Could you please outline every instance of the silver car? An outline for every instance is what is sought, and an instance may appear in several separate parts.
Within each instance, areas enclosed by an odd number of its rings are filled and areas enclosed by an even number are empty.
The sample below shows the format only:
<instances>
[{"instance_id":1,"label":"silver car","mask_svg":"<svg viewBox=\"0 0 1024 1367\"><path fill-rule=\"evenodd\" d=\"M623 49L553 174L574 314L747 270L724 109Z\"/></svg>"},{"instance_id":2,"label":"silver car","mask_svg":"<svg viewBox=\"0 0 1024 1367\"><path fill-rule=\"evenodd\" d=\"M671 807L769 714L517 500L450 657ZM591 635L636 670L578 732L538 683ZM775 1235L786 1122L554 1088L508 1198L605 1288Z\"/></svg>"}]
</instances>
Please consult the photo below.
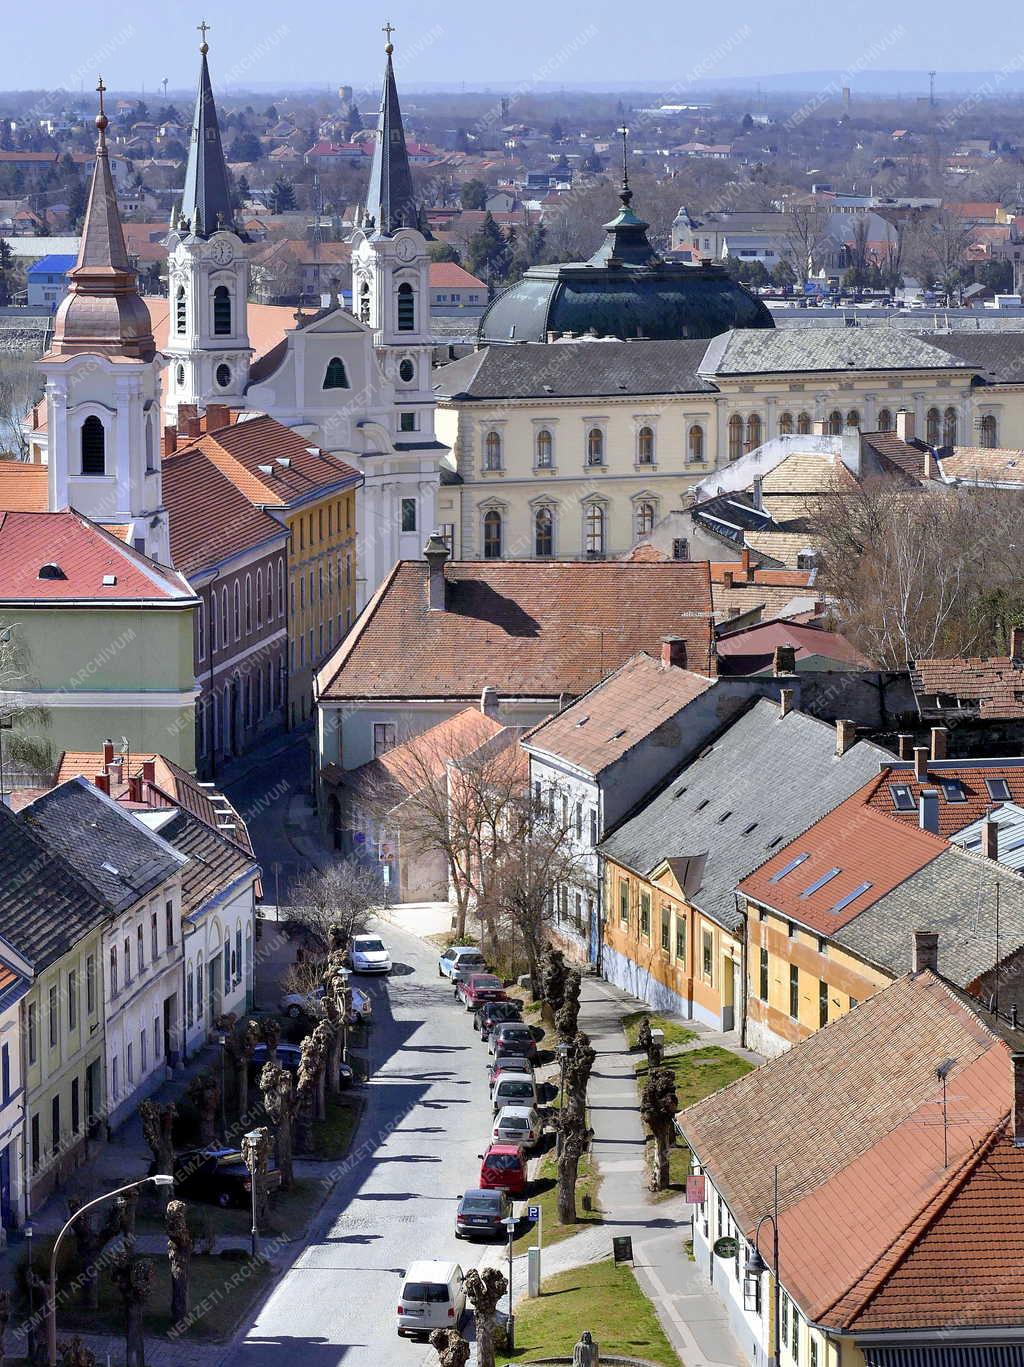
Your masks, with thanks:
<instances>
[{"instance_id":1,"label":"silver car","mask_svg":"<svg viewBox=\"0 0 1024 1367\"><path fill-rule=\"evenodd\" d=\"M497 1114L492 1130L492 1141L498 1143L515 1143L526 1149L534 1147L539 1140L543 1129L543 1122L537 1110L533 1106L505 1105Z\"/></svg>"}]
</instances>

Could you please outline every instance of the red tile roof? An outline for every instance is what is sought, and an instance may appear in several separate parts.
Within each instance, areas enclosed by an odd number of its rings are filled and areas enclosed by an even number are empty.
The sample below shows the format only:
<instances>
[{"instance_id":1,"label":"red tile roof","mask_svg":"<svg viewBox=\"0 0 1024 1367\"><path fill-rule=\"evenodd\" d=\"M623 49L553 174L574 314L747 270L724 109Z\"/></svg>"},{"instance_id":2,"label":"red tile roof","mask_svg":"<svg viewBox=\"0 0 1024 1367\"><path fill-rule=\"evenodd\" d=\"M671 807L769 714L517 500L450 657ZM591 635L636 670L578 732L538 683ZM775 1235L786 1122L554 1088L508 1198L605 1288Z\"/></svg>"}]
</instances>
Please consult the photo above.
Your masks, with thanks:
<instances>
[{"instance_id":1,"label":"red tile roof","mask_svg":"<svg viewBox=\"0 0 1024 1367\"><path fill-rule=\"evenodd\" d=\"M919 800L922 789L939 789L939 834L947 838L983 816L1001 800L990 796L985 780L1004 779L1012 801L1024 806L1024 759L961 761L949 759L928 763L926 779L917 780L912 762L888 765L872 783L867 799L870 806L894 817L906 825L919 825ZM895 808L891 792L893 784L908 787L914 804L912 809L901 811ZM949 802L942 789L943 781L953 781L959 784L962 800Z\"/></svg>"},{"instance_id":2,"label":"red tile roof","mask_svg":"<svg viewBox=\"0 0 1024 1367\"><path fill-rule=\"evenodd\" d=\"M977 657L917 660L911 668L911 680L916 694L940 695L977 704L979 716L987 719L1024 717L1024 664L1007 656L982 658Z\"/></svg>"},{"instance_id":3,"label":"red tile roof","mask_svg":"<svg viewBox=\"0 0 1024 1367\"><path fill-rule=\"evenodd\" d=\"M373 760L353 770L340 770L333 766L331 775L347 787L364 790L379 798L390 789L397 802L403 794L409 795L428 787L445 772L450 761L466 758L504 733L506 744L513 744L519 733L482 713L479 707L469 707L393 747Z\"/></svg>"},{"instance_id":4,"label":"red tile roof","mask_svg":"<svg viewBox=\"0 0 1024 1367\"><path fill-rule=\"evenodd\" d=\"M712 620L707 562L631 563L626 562L458 561L445 565L446 611L429 611L427 596L428 565L421 561L398 562L362 613L353 630L317 675L317 695L328 700L358 697L419 697L476 698L487 684L506 696L557 698L561 694L580 695L641 649L660 654L661 637L673 633L685 639L690 668L710 675Z\"/></svg>"},{"instance_id":5,"label":"red tile roof","mask_svg":"<svg viewBox=\"0 0 1024 1367\"><path fill-rule=\"evenodd\" d=\"M0 512L0 561L4 566L0 601L59 600L90 600L98 603L142 600L191 601L193 592L180 574L156 564L77 512L65 510L58 512ZM53 562L60 567L61 577L39 578L40 567ZM105 586L103 582L104 576L112 576L116 582Z\"/></svg>"},{"instance_id":6,"label":"red tile roof","mask_svg":"<svg viewBox=\"0 0 1024 1367\"><path fill-rule=\"evenodd\" d=\"M45 512L48 505L48 474L46 465L17 461L3 460L0 464L0 509L15 512Z\"/></svg>"},{"instance_id":7,"label":"red tile roof","mask_svg":"<svg viewBox=\"0 0 1024 1367\"><path fill-rule=\"evenodd\" d=\"M777 646L794 646L797 661L818 656L855 668L871 669L871 662L842 635L813 625L786 620L768 621L720 635L717 648L719 656L726 660L744 658L750 670L771 664Z\"/></svg>"},{"instance_id":8,"label":"red tile roof","mask_svg":"<svg viewBox=\"0 0 1024 1367\"><path fill-rule=\"evenodd\" d=\"M183 573L193 575L207 567L241 553L286 537L288 532L271 514L256 506L208 457L202 449L193 447L164 460L162 485L165 505L169 513L172 563Z\"/></svg>"},{"instance_id":9,"label":"red tile roof","mask_svg":"<svg viewBox=\"0 0 1024 1367\"><path fill-rule=\"evenodd\" d=\"M730 561L728 562L710 562L710 571L713 584L725 584L726 574L731 574L734 586L739 587L745 584L765 585L775 587L806 588L812 584L814 576L812 571L785 569L753 568L749 573L745 573L740 562Z\"/></svg>"},{"instance_id":10,"label":"red tile roof","mask_svg":"<svg viewBox=\"0 0 1024 1367\"><path fill-rule=\"evenodd\" d=\"M432 288L463 288L487 290L486 284L461 266L453 262L431 262L429 269L429 283Z\"/></svg>"}]
</instances>

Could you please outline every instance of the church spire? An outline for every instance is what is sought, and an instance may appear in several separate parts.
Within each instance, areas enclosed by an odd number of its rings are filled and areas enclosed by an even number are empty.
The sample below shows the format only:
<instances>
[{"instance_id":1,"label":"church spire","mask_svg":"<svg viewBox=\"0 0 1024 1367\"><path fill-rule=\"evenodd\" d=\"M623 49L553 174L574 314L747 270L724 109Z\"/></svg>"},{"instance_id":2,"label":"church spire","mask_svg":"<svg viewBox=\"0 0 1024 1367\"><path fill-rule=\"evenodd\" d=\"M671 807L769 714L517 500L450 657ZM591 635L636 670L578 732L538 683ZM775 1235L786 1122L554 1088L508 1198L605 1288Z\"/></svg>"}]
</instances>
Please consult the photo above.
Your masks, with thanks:
<instances>
[{"instance_id":1,"label":"church spire","mask_svg":"<svg viewBox=\"0 0 1024 1367\"><path fill-rule=\"evenodd\" d=\"M102 99L106 89L101 77L98 82L99 110L96 118L97 140L94 169L76 266L69 273L69 289L56 315L51 354L97 353L118 354L135 359L151 360L156 351L148 311L138 293L136 276L127 254L110 166L106 137L108 122Z\"/></svg>"},{"instance_id":2,"label":"church spire","mask_svg":"<svg viewBox=\"0 0 1024 1367\"><path fill-rule=\"evenodd\" d=\"M180 216L182 229L200 237L208 237L221 228L234 230L234 215L219 127L208 67L206 34L210 27L204 20L198 27L202 37L200 48L201 68L192 127Z\"/></svg>"},{"instance_id":3,"label":"church spire","mask_svg":"<svg viewBox=\"0 0 1024 1367\"><path fill-rule=\"evenodd\" d=\"M633 193L628 176L628 128L621 127L617 130L622 140L622 178L618 196L622 206L614 219L604 225L606 237L589 261L592 265L650 266L660 260L647 236L648 223L637 216L631 208Z\"/></svg>"},{"instance_id":4,"label":"church spire","mask_svg":"<svg viewBox=\"0 0 1024 1367\"><path fill-rule=\"evenodd\" d=\"M372 220L373 230L388 237L401 227L419 229L419 217L414 195L403 124L392 62L393 46L391 42L392 27L389 22L383 29L386 35L386 68L364 216Z\"/></svg>"}]
</instances>

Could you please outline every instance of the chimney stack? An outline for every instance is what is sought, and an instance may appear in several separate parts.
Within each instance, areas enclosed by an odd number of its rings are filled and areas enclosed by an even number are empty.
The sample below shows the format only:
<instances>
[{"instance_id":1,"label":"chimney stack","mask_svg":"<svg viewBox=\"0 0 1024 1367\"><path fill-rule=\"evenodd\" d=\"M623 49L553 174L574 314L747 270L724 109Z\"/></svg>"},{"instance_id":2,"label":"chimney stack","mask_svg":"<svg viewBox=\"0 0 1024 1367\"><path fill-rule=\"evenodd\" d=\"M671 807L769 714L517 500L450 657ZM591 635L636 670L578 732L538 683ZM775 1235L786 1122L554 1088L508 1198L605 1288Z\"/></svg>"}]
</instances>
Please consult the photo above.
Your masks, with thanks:
<instances>
[{"instance_id":1,"label":"chimney stack","mask_svg":"<svg viewBox=\"0 0 1024 1367\"><path fill-rule=\"evenodd\" d=\"M731 590L734 586L734 575L731 570L723 571L723 584L725 588Z\"/></svg>"},{"instance_id":2,"label":"chimney stack","mask_svg":"<svg viewBox=\"0 0 1024 1367\"><path fill-rule=\"evenodd\" d=\"M828 424L826 419L817 418L812 421L812 434L816 436L823 436L828 435Z\"/></svg>"},{"instance_id":3,"label":"chimney stack","mask_svg":"<svg viewBox=\"0 0 1024 1367\"><path fill-rule=\"evenodd\" d=\"M202 423L200 417L196 416L186 418L186 435L190 441L197 439L202 435Z\"/></svg>"},{"instance_id":4,"label":"chimney stack","mask_svg":"<svg viewBox=\"0 0 1024 1367\"><path fill-rule=\"evenodd\" d=\"M933 481L939 478L939 467L933 450L929 446L923 454L923 479Z\"/></svg>"},{"instance_id":5,"label":"chimney stack","mask_svg":"<svg viewBox=\"0 0 1024 1367\"><path fill-rule=\"evenodd\" d=\"M1010 1054L1013 1070L1013 1110L1012 1119L1014 1147L1024 1147L1024 1054L1016 1051Z\"/></svg>"},{"instance_id":6,"label":"chimney stack","mask_svg":"<svg viewBox=\"0 0 1024 1367\"><path fill-rule=\"evenodd\" d=\"M948 745L948 728L941 726L936 726L931 728L930 736L931 740L931 761L947 759Z\"/></svg>"},{"instance_id":7,"label":"chimney stack","mask_svg":"<svg viewBox=\"0 0 1024 1367\"><path fill-rule=\"evenodd\" d=\"M163 430L162 447L162 456L169 456L175 452L177 445L177 428L175 424L165 425Z\"/></svg>"},{"instance_id":8,"label":"chimney stack","mask_svg":"<svg viewBox=\"0 0 1024 1367\"><path fill-rule=\"evenodd\" d=\"M1018 625L1012 627L1010 633L1010 655L1013 660L1024 660L1024 625Z\"/></svg>"},{"instance_id":9,"label":"chimney stack","mask_svg":"<svg viewBox=\"0 0 1024 1367\"><path fill-rule=\"evenodd\" d=\"M752 485L752 500L754 508L759 511L763 511L763 481L762 476L758 475L753 478Z\"/></svg>"},{"instance_id":10,"label":"chimney stack","mask_svg":"<svg viewBox=\"0 0 1024 1367\"><path fill-rule=\"evenodd\" d=\"M497 719L499 699L498 691L494 686L486 685L481 691L480 708L482 714L493 719Z\"/></svg>"},{"instance_id":11,"label":"chimney stack","mask_svg":"<svg viewBox=\"0 0 1024 1367\"><path fill-rule=\"evenodd\" d=\"M754 582L754 568L751 564L749 548L744 547L741 556L741 570L748 583Z\"/></svg>"},{"instance_id":12,"label":"chimney stack","mask_svg":"<svg viewBox=\"0 0 1024 1367\"><path fill-rule=\"evenodd\" d=\"M783 717L793 710L795 694L796 690L785 688L780 690L779 695L779 716Z\"/></svg>"},{"instance_id":13,"label":"chimney stack","mask_svg":"<svg viewBox=\"0 0 1024 1367\"><path fill-rule=\"evenodd\" d=\"M981 830L981 852L985 857L994 861L998 860L998 823L989 817L982 821Z\"/></svg>"},{"instance_id":14,"label":"chimney stack","mask_svg":"<svg viewBox=\"0 0 1024 1367\"><path fill-rule=\"evenodd\" d=\"M687 662L687 648L685 639L676 635L667 635L662 638L661 645L661 664L665 667L673 667L685 669Z\"/></svg>"},{"instance_id":15,"label":"chimney stack","mask_svg":"<svg viewBox=\"0 0 1024 1367\"><path fill-rule=\"evenodd\" d=\"M775 647L773 658L773 673L776 676L796 673L795 652L795 647L788 645L780 645Z\"/></svg>"},{"instance_id":16,"label":"chimney stack","mask_svg":"<svg viewBox=\"0 0 1024 1367\"><path fill-rule=\"evenodd\" d=\"M129 798L132 802L139 803L143 803L142 782L141 775L128 775Z\"/></svg>"},{"instance_id":17,"label":"chimney stack","mask_svg":"<svg viewBox=\"0 0 1024 1367\"><path fill-rule=\"evenodd\" d=\"M109 796L110 792L110 776L107 772L96 773L94 780L95 786L102 792Z\"/></svg>"},{"instance_id":18,"label":"chimney stack","mask_svg":"<svg viewBox=\"0 0 1024 1367\"><path fill-rule=\"evenodd\" d=\"M104 768L108 766L113 762L114 754L114 746L112 740L108 738L104 741L102 749L102 760Z\"/></svg>"},{"instance_id":19,"label":"chimney stack","mask_svg":"<svg viewBox=\"0 0 1024 1367\"><path fill-rule=\"evenodd\" d=\"M921 790L919 801L919 823L921 829L935 834L939 833L939 797L938 790L934 788L925 788Z\"/></svg>"},{"instance_id":20,"label":"chimney stack","mask_svg":"<svg viewBox=\"0 0 1024 1367\"><path fill-rule=\"evenodd\" d=\"M927 969L934 973L938 974L938 955L939 937L937 933L924 930L914 930L913 972L917 973Z\"/></svg>"},{"instance_id":21,"label":"chimney stack","mask_svg":"<svg viewBox=\"0 0 1024 1367\"><path fill-rule=\"evenodd\" d=\"M901 760L908 761L913 758L913 738L911 734L907 733L900 733L897 738L898 742L898 755Z\"/></svg>"},{"instance_id":22,"label":"chimney stack","mask_svg":"<svg viewBox=\"0 0 1024 1367\"><path fill-rule=\"evenodd\" d=\"M230 411L228 405L216 403L208 403L205 410L205 425L207 433L230 424Z\"/></svg>"},{"instance_id":23,"label":"chimney stack","mask_svg":"<svg viewBox=\"0 0 1024 1367\"><path fill-rule=\"evenodd\" d=\"M848 719L837 719L836 724L836 756L842 756L852 747L856 740L857 732L856 722Z\"/></svg>"},{"instance_id":24,"label":"chimney stack","mask_svg":"<svg viewBox=\"0 0 1024 1367\"><path fill-rule=\"evenodd\" d=\"M904 442L912 442L915 437L915 414L913 409L899 409L896 415L896 436Z\"/></svg>"},{"instance_id":25,"label":"chimney stack","mask_svg":"<svg viewBox=\"0 0 1024 1367\"><path fill-rule=\"evenodd\" d=\"M929 751L928 747L920 746L915 746L913 750L914 770L915 778L920 781L927 779L928 775Z\"/></svg>"},{"instance_id":26,"label":"chimney stack","mask_svg":"<svg viewBox=\"0 0 1024 1367\"><path fill-rule=\"evenodd\" d=\"M111 786L119 787L123 782L124 767L122 758L118 758L116 761L107 766L107 771Z\"/></svg>"},{"instance_id":27,"label":"chimney stack","mask_svg":"<svg viewBox=\"0 0 1024 1367\"><path fill-rule=\"evenodd\" d=\"M142 763L142 779L148 783L155 783L155 761L152 759L144 759Z\"/></svg>"},{"instance_id":28,"label":"chimney stack","mask_svg":"<svg viewBox=\"0 0 1024 1367\"><path fill-rule=\"evenodd\" d=\"M424 549L424 556L429 567L428 578L428 606L431 611L444 611L446 607L446 584L444 570L449 554L447 545L441 537L439 532L435 530L428 539Z\"/></svg>"}]
</instances>

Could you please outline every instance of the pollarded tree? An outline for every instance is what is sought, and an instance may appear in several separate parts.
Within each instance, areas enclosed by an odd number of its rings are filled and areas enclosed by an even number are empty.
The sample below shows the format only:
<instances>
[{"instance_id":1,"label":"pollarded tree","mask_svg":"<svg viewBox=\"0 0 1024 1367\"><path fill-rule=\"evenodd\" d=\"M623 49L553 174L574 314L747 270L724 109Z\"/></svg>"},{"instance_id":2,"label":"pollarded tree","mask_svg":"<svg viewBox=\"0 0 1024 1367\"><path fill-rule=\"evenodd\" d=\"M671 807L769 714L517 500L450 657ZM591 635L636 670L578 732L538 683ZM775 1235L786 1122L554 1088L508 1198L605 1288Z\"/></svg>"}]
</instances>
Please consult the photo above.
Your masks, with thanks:
<instances>
[{"instance_id":1,"label":"pollarded tree","mask_svg":"<svg viewBox=\"0 0 1024 1367\"><path fill-rule=\"evenodd\" d=\"M576 1224L576 1185L580 1160L586 1150L589 1137L586 1101L589 1078L596 1054L584 1032L578 1032L571 1041L563 1062L564 1089L556 1119L561 1145L557 1161L557 1211L559 1223Z\"/></svg>"},{"instance_id":2,"label":"pollarded tree","mask_svg":"<svg viewBox=\"0 0 1024 1367\"><path fill-rule=\"evenodd\" d=\"M153 1276L153 1264L151 1260L137 1257L127 1252L119 1252L114 1259L111 1268L111 1278L120 1295L124 1312L125 1340L125 1367L145 1367L145 1350L142 1317L144 1307L151 1293Z\"/></svg>"},{"instance_id":3,"label":"pollarded tree","mask_svg":"<svg viewBox=\"0 0 1024 1367\"><path fill-rule=\"evenodd\" d=\"M76 1264L81 1267L80 1280L83 1293L83 1302L87 1309L99 1309L98 1259L103 1249L121 1230L121 1214L116 1202L104 1208L95 1208L80 1214L71 1227L77 1254ZM67 1202L69 1214L76 1216L86 1201L77 1197L69 1197Z\"/></svg>"},{"instance_id":4,"label":"pollarded tree","mask_svg":"<svg viewBox=\"0 0 1024 1367\"><path fill-rule=\"evenodd\" d=\"M297 1114L299 1129L297 1147L303 1152L312 1148L311 1124L315 1120L324 1120L326 1116L325 1072L330 1050L330 1027L326 1021L320 1021L312 1032L302 1040L296 1090Z\"/></svg>"},{"instance_id":5,"label":"pollarded tree","mask_svg":"<svg viewBox=\"0 0 1024 1367\"><path fill-rule=\"evenodd\" d=\"M243 1136L240 1145L243 1158L250 1173L253 1187L257 1225L262 1228L266 1224L269 1208L269 1194L266 1181L270 1150L270 1131L265 1125Z\"/></svg>"},{"instance_id":6,"label":"pollarded tree","mask_svg":"<svg viewBox=\"0 0 1024 1367\"><path fill-rule=\"evenodd\" d=\"M187 1316L191 1309L191 1262L193 1250L193 1238L188 1226L186 1202L176 1199L169 1202L165 1214L165 1223L168 1239L167 1250L171 1280L171 1318L176 1325Z\"/></svg>"},{"instance_id":7,"label":"pollarded tree","mask_svg":"<svg viewBox=\"0 0 1024 1367\"><path fill-rule=\"evenodd\" d=\"M173 1103L159 1105L149 1098L140 1103L138 1110L144 1138L152 1153L158 1173L173 1174L175 1154L173 1135L173 1127L177 1112ZM166 1207L172 1187L159 1188L159 1198Z\"/></svg>"},{"instance_id":8,"label":"pollarded tree","mask_svg":"<svg viewBox=\"0 0 1024 1367\"><path fill-rule=\"evenodd\" d=\"M239 1022L234 1012L230 1012L216 1018L213 1026L224 1034L227 1053L232 1065L235 1082L235 1093L239 1118L244 1120L248 1107L248 1078L250 1061L260 1038L260 1028L257 1022L249 1019Z\"/></svg>"},{"instance_id":9,"label":"pollarded tree","mask_svg":"<svg viewBox=\"0 0 1024 1367\"><path fill-rule=\"evenodd\" d=\"M266 1045L268 1062L277 1064L277 1049L281 1035L281 1023L275 1016L268 1016L263 1019L260 1026L261 1030L262 1040Z\"/></svg>"},{"instance_id":10,"label":"pollarded tree","mask_svg":"<svg viewBox=\"0 0 1024 1367\"><path fill-rule=\"evenodd\" d=\"M578 1020L580 1009L581 975L578 970L573 969L568 972L564 986L563 1000L555 1018L556 1032L561 1043L571 1043L578 1033Z\"/></svg>"},{"instance_id":11,"label":"pollarded tree","mask_svg":"<svg viewBox=\"0 0 1024 1367\"><path fill-rule=\"evenodd\" d=\"M186 1094L195 1107L197 1112L200 1143L206 1145L215 1142L216 1121L220 1099L220 1087L212 1073L204 1071L193 1078L187 1090Z\"/></svg>"},{"instance_id":12,"label":"pollarded tree","mask_svg":"<svg viewBox=\"0 0 1024 1367\"><path fill-rule=\"evenodd\" d=\"M457 1330L449 1328L442 1328L431 1331L428 1341L438 1354L439 1367L466 1367L471 1351L469 1343Z\"/></svg>"},{"instance_id":13,"label":"pollarded tree","mask_svg":"<svg viewBox=\"0 0 1024 1367\"><path fill-rule=\"evenodd\" d=\"M472 1269L466 1274L463 1285L474 1312L477 1352L477 1367L495 1367L496 1313L499 1303L508 1290L508 1282L503 1273L496 1267L487 1267L482 1269Z\"/></svg>"},{"instance_id":14,"label":"pollarded tree","mask_svg":"<svg viewBox=\"0 0 1024 1367\"><path fill-rule=\"evenodd\" d=\"M542 961L541 982L542 998L554 1017L564 1004L566 987L570 972L562 951L549 944L544 953Z\"/></svg>"},{"instance_id":15,"label":"pollarded tree","mask_svg":"<svg viewBox=\"0 0 1024 1367\"><path fill-rule=\"evenodd\" d=\"M275 1063L267 1062L260 1075L260 1088L265 1109L274 1127L277 1162L281 1175L281 1187L286 1190L292 1187L294 1180L293 1155L296 1106L295 1091L291 1073Z\"/></svg>"},{"instance_id":16,"label":"pollarded tree","mask_svg":"<svg viewBox=\"0 0 1024 1367\"><path fill-rule=\"evenodd\" d=\"M655 1068L649 1075L641 1098L641 1117L651 1134L654 1142L651 1159L648 1189L654 1192L665 1190L669 1184L669 1159L675 1136L674 1120L679 1108L673 1071L667 1068Z\"/></svg>"}]
</instances>

